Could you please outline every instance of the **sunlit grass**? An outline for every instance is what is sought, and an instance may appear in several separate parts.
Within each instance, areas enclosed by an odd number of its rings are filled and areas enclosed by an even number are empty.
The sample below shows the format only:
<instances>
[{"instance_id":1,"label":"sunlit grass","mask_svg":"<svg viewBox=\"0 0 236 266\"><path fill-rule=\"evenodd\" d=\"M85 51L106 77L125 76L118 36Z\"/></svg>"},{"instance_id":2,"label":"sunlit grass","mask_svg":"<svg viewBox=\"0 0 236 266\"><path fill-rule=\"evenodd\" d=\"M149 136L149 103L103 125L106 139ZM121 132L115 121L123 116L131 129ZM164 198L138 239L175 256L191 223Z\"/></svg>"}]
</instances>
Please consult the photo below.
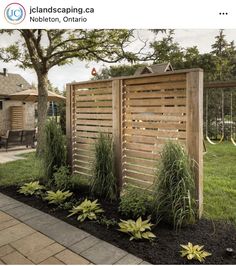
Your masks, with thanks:
<instances>
[{"instance_id":1,"label":"sunlit grass","mask_svg":"<svg viewBox=\"0 0 236 266\"><path fill-rule=\"evenodd\" d=\"M230 221L236 224L236 147L232 143L228 142L223 143L218 145L207 145L207 154L204 155L204 216L208 218L220 220L225 220Z\"/></svg>"},{"instance_id":2,"label":"sunlit grass","mask_svg":"<svg viewBox=\"0 0 236 266\"><path fill-rule=\"evenodd\" d=\"M2 186L19 185L29 181L38 180L39 177L41 173L40 169L41 167L40 161L36 158L34 151L33 153L31 153L25 154L20 156L26 158L4 164L0 164L0 186Z\"/></svg>"}]
</instances>

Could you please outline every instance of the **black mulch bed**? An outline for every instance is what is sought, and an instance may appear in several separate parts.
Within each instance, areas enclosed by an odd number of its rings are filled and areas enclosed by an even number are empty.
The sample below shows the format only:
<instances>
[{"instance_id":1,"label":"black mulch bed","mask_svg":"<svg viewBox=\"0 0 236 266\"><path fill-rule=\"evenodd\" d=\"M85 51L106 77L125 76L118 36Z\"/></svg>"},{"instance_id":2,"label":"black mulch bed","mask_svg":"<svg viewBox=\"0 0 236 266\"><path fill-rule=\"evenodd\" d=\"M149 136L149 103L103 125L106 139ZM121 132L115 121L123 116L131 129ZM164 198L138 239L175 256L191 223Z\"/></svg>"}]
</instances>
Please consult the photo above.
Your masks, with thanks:
<instances>
[{"instance_id":1,"label":"black mulch bed","mask_svg":"<svg viewBox=\"0 0 236 266\"><path fill-rule=\"evenodd\" d=\"M86 231L97 237L133 254L153 264L199 264L199 262L191 261L181 258L179 254L180 244L186 244L191 241L194 244L204 245L206 250L212 253L212 256L206 258L205 264L236 264L236 227L227 223L221 222L213 222L209 220L202 219L197 224L186 227L177 233L166 225L160 224L153 228L153 232L158 237L151 243L148 241L129 241L129 236L117 231L116 227L112 226L108 228L104 225L99 224L93 221L84 221L83 223L79 223L76 219L76 217L67 218L68 211L56 208L47 204L39 198L34 196L30 197L26 197L16 192L17 188L15 187L1 187L0 192L56 217L68 223ZM101 202L102 206L105 211L106 217L118 220L121 218L118 213L118 203L113 203ZM226 248L231 248L235 251L234 255L228 256L225 251Z\"/></svg>"}]
</instances>

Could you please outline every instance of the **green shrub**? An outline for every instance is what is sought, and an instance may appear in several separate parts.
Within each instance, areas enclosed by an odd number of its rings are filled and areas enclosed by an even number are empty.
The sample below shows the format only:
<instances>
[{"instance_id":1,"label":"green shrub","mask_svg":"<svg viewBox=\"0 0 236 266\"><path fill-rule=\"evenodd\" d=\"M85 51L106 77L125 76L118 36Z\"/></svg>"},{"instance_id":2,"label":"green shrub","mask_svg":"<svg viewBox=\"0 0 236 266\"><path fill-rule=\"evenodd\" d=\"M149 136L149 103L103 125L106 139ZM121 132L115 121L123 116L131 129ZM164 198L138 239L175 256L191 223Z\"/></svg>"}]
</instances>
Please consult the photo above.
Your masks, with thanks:
<instances>
[{"instance_id":1,"label":"green shrub","mask_svg":"<svg viewBox=\"0 0 236 266\"><path fill-rule=\"evenodd\" d=\"M52 120L48 121L45 128L45 153L43 158L45 174L46 179L45 182L46 183L50 186L56 185L54 183L53 174L62 166L66 166L66 154L65 139L62 133L60 126L59 127L53 118Z\"/></svg>"},{"instance_id":2,"label":"green shrub","mask_svg":"<svg viewBox=\"0 0 236 266\"><path fill-rule=\"evenodd\" d=\"M32 182L26 183L20 187L21 188L17 191L20 193L26 195L26 196L40 193L42 189L46 188L38 183L40 182L38 181L34 181L36 182Z\"/></svg>"},{"instance_id":3,"label":"green shrub","mask_svg":"<svg viewBox=\"0 0 236 266\"><path fill-rule=\"evenodd\" d=\"M63 100L63 102L59 103L58 108L60 119L60 124L63 134L66 134L66 104Z\"/></svg>"},{"instance_id":4,"label":"green shrub","mask_svg":"<svg viewBox=\"0 0 236 266\"><path fill-rule=\"evenodd\" d=\"M71 214L67 216L69 217L73 215L78 214L77 220L81 221L82 222L87 218L90 220L96 220L97 218L97 214L104 212L100 206L99 202L98 204L97 201L98 200L92 201L85 199L80 205L76 206L75 205L71 211L70 209L70 212Z\"/></svg>"},{"instance_id":5,"label":"green shrub","mask_svg":"<svg viewBox=\"0 0 236 266\"><path fill-rule=\"evenodd\" d=\"M44 198L49 201L49 204L54 204L59 205L63 203L66 199L72 196L72 192L68 191L64 191L58 190L56 192L52 191L47 191L47 196Z\"/></svg>"},{"instance_id":6,"label":"green shrub","mask_svg":"<svg viewBox=\"0 0 236 266\"><path fill-rule=\"evenodd\" d=\"M117 197L117 186L116 179L114 174L113 147L113 143L112 139L109 135L101 134L100 135L98 140L95 144L95 158L93 172L93 177L91 185L91 193L101 198L104 198L108 200L115 200Z\"/></svg>"},{"instance_id":7,"label":"green shrub","mask_svg":"<svg viewBox=\"0 0 236 266\"><path fill-rule=\"evenodd\" d=\"M124 190L121 196L121 198L119 206L119 212L126 217L130 217L134 219L136 219L141 216L147 216L152 213L151 212L151 208L152 200L151 194L147 191L137 188L129 186L127 186Z\"/></svg>"},{"instance_id":8,"label":"green shrub","mask_svg":"<svg viewBox=\"0 0 236 266\"><path fill-rule=\"evenodd\" d=\"M120 231L128 234L132 237L130 237L130 241L134 239L146 239L151 240L156 237L151 231L151 226L154 225L150 223L150 219L149 219L142 221L142 219L140 216L136 221L132 220L126 220L128 221L122 220L121 221L119 224L120 229L117 229Z\"/></svg>"},{"instance_id":9,"label":"green shrub","mask_svg":"<svg viewBox=\"0 0 236 266\"><path fill-rule=\"evenodd\" d=\"M181 252L180 250L181 256L181 257L185 257L189 260L198 260L200 262L204 262L205 258L208 256L212 255L212 254L204 250L203 249L204 246L194 245L193 244L189 242L188 245L180 245L182 248Z\"/></svg>"},{"instance_id":10,"label":"green shrub","mask_svg":"<svg viewBox=\"0 0 236 266\"><path fill-rule=\"evenodd\" d=\"M173 225L174 229L179 229L183 225L195 222L196 216L196 211L195 190L193 168L193 163L188 156L180 144L169 142L164 147L162 151L156 178L154 185L154 217L158 220L163 220Z\"/></svg>"},{"instance_id":11,"label":"green shrub","mask_svg":"<svg viewBox=\"0 0 236 266\"><path fill-rule=\"evenodd\" d=\"M69 168L65 166L61 166L61 167L57 169L53 176L55 184L56 189L63 190L71 189L71 178Z\"/></svg>"},{"instance_id":12,"label":"green shrub","mask_svg":"<svg viewBox=\"0 0 236 266\"><path fill-rule=\"evenodd\" d=\"M70 178L71 189L74 191L78 191L89 192L90 183L90 179L79 174L73 174Z\"/></svg>"},{"instance_id":13,"label":"green shrub","mask_svg":"<svg viewBox=\"0 0 236 266\"><path fill-rule=\"evenodd\" d=\"M101 215L98 220L97 222L102 225L105 225L107 228L108 229L111 227L117 226L118 223L116 219L112 218L110 219L105 216L106 215Z\"/></svg>"}]
</instances>

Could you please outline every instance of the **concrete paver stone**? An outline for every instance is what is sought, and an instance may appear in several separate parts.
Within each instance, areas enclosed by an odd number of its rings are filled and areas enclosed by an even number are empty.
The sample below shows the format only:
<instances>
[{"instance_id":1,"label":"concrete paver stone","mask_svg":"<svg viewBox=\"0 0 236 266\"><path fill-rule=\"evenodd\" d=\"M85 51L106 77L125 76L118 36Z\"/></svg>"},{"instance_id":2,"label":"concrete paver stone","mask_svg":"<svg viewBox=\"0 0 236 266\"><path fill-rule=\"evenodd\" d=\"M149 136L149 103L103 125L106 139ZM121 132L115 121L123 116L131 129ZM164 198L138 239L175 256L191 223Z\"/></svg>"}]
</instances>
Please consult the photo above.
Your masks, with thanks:
<instances>
[{"instance_id":1,"label":"concrete paver stone","mask_svg":"<svg viewBox=\"0 0 236 266\"><path fill-rule=\"evenodd\" d=\"M79 254L84 251L91 247L100 241L101 241L101 240L91 235L90 236L85 238L71 246L70 245L70 249L78 254Z\"/></svg>"},{"instance_id":2,"label":"concrete paver stone","mask_svg":"<svg viewBox=\"0 0 236 266\"><path fill-rule=\"evenodd\" d=\"M0 258L9 254L10 253L11 253L15 250L9 245L5 245L1 247L0 248Z\"/></svg>"},{"instance_id":3,"label":"concrete paver stone","mask_svg":"<svg viewBox=\"0 0 236 266\"><path fill-rule=\"evenodd\" d=\"M23 255L16 251L13 252L1 258L1 260L5 263L9 265L10 264L16 264L20 265L19 264L23 265L28 264L32 264L32 262L25 257Z\"/></svg>"},{"instance_id":4,"label":"concrete paver stone","mask_svg":"<svg viewBox=\"0 0 236 266\"><path fill-rule=\"evenodd\" d=\"M31 207L26 205L21 205L19 206L18 206L9 210L8 209L8 214L9 214L15 217L15 218L19 218L26 215L30 215L30 214L34 213L39 215L38 211ZM31 217L28 218L32 218L37 215L34 215Z\"/></svg>"},{"instance_id":5,"label":"concrete paver stone","mask_svg":"<svg viewBox=\"0 0 236 266\"><path fill-rule=\"evenodd\" d=\"M60 260L64 263L66 264L79 265L86 265L90 263L89 261L69 250L65 250L59 253L60 254L55 255L56 258Z\"/></svg>"},{"instance_id":6,"label":"concrete paver stone","mask_svg":"<svg viewBox=\"0 0 236 266\"><path fill-rule=\"evenodd\" d=\"M96 264L113 264L115 263L126 255L128 254L128 253L110 244L103 241L101 241L93 246L87 250L81 253L81 255L92 262Z\"/></svg>"},{"instance_id":7,"label":"concrete paver stone","mask_svg":"<svg viewBox=\"0 0 236 266\"><path fill-rule=\"evenodd\" d=\"M1 208L2 211L10 211L8 210L13 209L22 205L21 203L13 202L15 203L8 204L2 207Z\"/></svg>"},{"instance_id":8,"label":"concrete paver stone","mask_svg":"<svg viewBox=\"0 0 236 266\"><path fill-rule=\"evenodd\" d=\"M135 265L140 264L143 260L131 254L128 254L120 260L115 263L115 264L122 265Z\"/></svg>"},{"instance_id":9,"label":"concrete paver stone","mask_svg":"<svg viewBox=\"0 0 236 266\"><path fill-rule=\"evenodd\" d=\"M51 257L42 262L39 264L48 265L64 265L64 263L54 257Z\"/></svg>"},{"instance_id":10,"label":"concrete paver stone","mask_svg":"<svg viewBox=\"0 0 236 266\"><path fill-rule=\"evenodd\" d=\"M14 219L12 217L7 214L3 212L0 212L0 223L11 220L12 219Z\"/></svg>"},{"instance_id":11,"label":"concrete paver stone","mask_svg":"<svg viewBox=\"0 0 236 266\"><path fill-rule=\"evenodd\" d=\"M27 257L29 255L39 251L40 250L48 246L53 243L55 241L38 232L36 232L32 234L24 237L10 244L14 247L14 248Z\"/></svg>"},{"instance_id":12,"label":"concrete paver stone","mask_svg":"<svg viewBox=\"0 0 236 266\"><path fill-rule=\"evenodd\" d=\"M0 232L2 230L10 227L20 223L19 221L15 219L13 219L3 222L0 223Z\"/></svg>"},{"instance_id":13,"label":"concrete paver stone","mask_svg":"<svg viewBox=\"0 0 236 266\"><path fill-rule=\"evenodd\" d=\"M29 227L21 223L14 226L8 228L4 230L0 231L0 237L1 241L0 242L0 246L2 246L6 244L8 244L30 234L34 233L35 231Z\"/></svg>"},{"instance_id":14,"label":"concrete paver stone","mask_svg":"<svg viewBox=\"0 0 236 266\"><path fill-rule=\"evenodd\" d=\"M59 223L54 223L56 224L47 227L43 229L43 233L52 238L56 241L65 246L68 247L88 236L89 234L71 225L60 221Z\"/></svg>"},{"instance_id":15,"label":"concrete paver stone","mask_svg":"<svg viewBox=\"0 0 236 266\"><path fill-rule=\"evenodd\" d=\"M27 257L33 262L36 264L38 264L60 252L64 250L66 248L61 245L57 243L54 243L38 251L28 255Z\"/></svg>"},{"instance_id":16,"label":"concrete paver stone","mask_svg":"<svg viewBox=\"0 0 236 266\"><path fill-rule=\"evenodd\" d=\"M41 232L44 232L45 229L51 225L55 224L61 221L56 218L44 213L42 213L42 215L28 219L29 220L24 221L24 223Z\"/></svg>"}]
</instances>

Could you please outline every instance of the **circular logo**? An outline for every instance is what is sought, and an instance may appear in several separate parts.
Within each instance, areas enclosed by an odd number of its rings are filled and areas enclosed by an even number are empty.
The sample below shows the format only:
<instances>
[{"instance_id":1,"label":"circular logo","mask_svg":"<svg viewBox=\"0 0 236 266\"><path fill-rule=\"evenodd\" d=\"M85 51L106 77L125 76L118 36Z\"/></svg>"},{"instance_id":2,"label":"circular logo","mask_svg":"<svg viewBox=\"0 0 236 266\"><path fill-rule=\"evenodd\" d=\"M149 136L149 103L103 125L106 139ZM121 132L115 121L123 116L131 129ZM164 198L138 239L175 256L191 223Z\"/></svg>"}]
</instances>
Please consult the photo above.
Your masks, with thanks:
<instances>
[{"instance_id":1,"label":"circular logo","mask_svg":"<svg viewBox=\"0 0 236 266\"><path fill-rule=\"evenodd\" d=\"M25 9L21 4L17 3L12 3L8 5L7 5L4 12L5 18L9 23L14 24L18 24L22 22L25 19L26 13Z\"/></svg>"}]
</instances>

